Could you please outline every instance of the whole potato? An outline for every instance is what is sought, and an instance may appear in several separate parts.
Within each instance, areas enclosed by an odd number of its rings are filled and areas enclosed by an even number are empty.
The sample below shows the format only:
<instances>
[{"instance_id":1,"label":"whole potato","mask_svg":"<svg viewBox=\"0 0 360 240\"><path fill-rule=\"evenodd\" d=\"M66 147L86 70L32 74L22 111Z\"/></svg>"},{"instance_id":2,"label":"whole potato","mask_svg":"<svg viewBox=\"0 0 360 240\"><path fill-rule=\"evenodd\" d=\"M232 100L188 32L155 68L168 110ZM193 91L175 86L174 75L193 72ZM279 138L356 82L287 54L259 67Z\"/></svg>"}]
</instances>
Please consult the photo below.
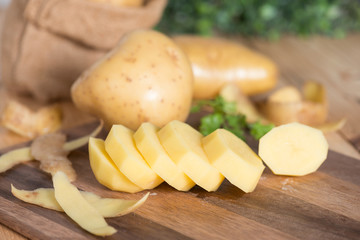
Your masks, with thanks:
<instances>
[{"instance_id":1,"label":"whole potato","mask_svg":"<svg viewBox=\"0 0 360 240\"><path fill-rule=\"evenodd\" d=\"M77 107L104 120L107 128L114 124L122 124L135 130L144 122L150 122L160 127L173 120L185 121L190 111L193 92L193 78L191 66L185 54L172 40L163 34L153 30L137 30L124 36L117 47L82 74L74 83L71 90L72 99Z\"/></svg>"},{"instance_id":2,"label":"whole potato","mask_svg":"<svg viewBox=\"0 0 360 240\"><path fill-rule=\"evenodd\" d=\"M240 89L243 94L248 95L252 95L262 93L267 91L276 86L278 70L274 62L266 57L235 42L227 40L223 38L210 38L188 35L173 36L174 41L180 46L187 55L192 65L194 77L194 99L210 99L216 97L223 86L229 83L235 83Z\"/></svg>"}]
</instances>

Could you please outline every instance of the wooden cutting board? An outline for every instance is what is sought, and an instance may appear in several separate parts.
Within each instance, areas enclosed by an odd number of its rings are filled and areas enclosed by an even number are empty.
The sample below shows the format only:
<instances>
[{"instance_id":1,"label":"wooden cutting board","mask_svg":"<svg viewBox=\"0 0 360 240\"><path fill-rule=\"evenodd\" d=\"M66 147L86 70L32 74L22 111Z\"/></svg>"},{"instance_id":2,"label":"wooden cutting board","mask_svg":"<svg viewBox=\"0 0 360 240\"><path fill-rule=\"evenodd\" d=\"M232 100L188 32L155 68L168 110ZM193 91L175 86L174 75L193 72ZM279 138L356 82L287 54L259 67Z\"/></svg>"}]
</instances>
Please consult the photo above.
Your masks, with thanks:
<instances>
[{"instance_id":1,"label":"wooden cutting board","mask_svg":"<svg viewBox=\"0 0 360 240\"><path fill-rule=\"evenodd\" d=\"M117 218L107 219L107 222L118 230L116 234L105 239L360 239L360 162L356 160L337 153L330 151L327 159L318 172L302 177L288 177L276 176L266 169L255 191L251 193L246 194L225 180L218 191L210 193L196 186L190 192L179 192L164 183L155 189L150 191L150 195L146 203L133 213ZM30 190L41 187L52 187L50 176L38 170L36 161L19 165L4 173L0 174L0 222L10 228L31 239L98 239L83 230L64 214L25 203L13 197L10 191L10 183L20 189ZM78 174L78 179L75 183L80 189L93 192L105 197L118 197L128 199L140 199L147 191L135 194L129 194L110 191L98 183L92 173L89 165L87 147L72 152L69 156ZM96 123L86 125L69 132L68 137L73 138L91 132L95 127ZM256 152L257 143L249 143ZM100 137L106 137L104 131Z\"/></svg>"}]
</instances>

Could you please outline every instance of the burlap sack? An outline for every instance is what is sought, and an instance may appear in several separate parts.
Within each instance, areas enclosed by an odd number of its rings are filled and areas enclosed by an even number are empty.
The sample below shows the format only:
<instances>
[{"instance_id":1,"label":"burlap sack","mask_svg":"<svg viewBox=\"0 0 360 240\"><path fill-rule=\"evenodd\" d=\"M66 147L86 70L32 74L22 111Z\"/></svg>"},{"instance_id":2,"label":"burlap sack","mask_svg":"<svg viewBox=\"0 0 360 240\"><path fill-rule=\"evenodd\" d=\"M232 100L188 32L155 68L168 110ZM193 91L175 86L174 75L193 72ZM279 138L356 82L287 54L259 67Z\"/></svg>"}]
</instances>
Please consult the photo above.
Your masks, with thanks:
<instances>
[{"instance_id":1,"label":"burlap sack","mask_svg":"<svg viewBox=\"0 0 360 240\"><path fill-rule=\"evenodd\" d=\"M124 33L136 29L153 27L160 19L167 0L146 0L143 7L116 7L106 3L101 3L84 0L13 0L7 11L4 24L1 50L2 76L1 80L4 87L16 93L29 95L43 102L61 99L70 99L70 86L84 70L116 45Z\"/></svg>"}]
</instances>

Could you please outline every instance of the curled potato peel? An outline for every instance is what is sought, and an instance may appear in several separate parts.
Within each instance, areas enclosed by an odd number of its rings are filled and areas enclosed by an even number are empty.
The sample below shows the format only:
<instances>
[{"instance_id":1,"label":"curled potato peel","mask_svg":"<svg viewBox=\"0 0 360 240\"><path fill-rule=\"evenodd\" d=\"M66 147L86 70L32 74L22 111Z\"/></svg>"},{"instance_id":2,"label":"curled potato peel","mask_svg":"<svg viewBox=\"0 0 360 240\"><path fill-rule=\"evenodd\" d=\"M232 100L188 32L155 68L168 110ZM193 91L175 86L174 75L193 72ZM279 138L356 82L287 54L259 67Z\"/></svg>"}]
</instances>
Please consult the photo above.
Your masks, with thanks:
<instances>
[{"instance_id":1,"label":"curled potato peel","mask_svg":"<svg viewBox=\"0 0 360 240\"><path fill-rule=\"evenodd\" d=\"M0 173L4 172L10 169L16 165L22 163L29 161L34 160L34 158L31 154L31 152L30 147L24 147L22 148L16 149L8 152L0 156ZM89 138L93 136L96 136L101 130L103 126L103 125L102 121L99 126L91 133L85 136L66 142L63 147L65 151L72 151L83 146L87 144Z\"/></svg>"},{"instance_id":2,"label":"curled potato peel","mask_svg":"<svg viewBox=\"0 0 360 240\"><path fill-rule=\"evenodd\" d=\"M81 194L87 202L89 202L103 217L108 218L122 216L134 211L139 207L148 199L149 193L145 194L141 199L137 200L128 200L113 198L103 198L91 192L80 191ZM29 203L43 207L49 209L63 212L62 208L57 201L55 197L54 188L39 188L31 191L18 189L11 184L11 191L14 196L23 201Z\"/></svg>"}]
</instances>

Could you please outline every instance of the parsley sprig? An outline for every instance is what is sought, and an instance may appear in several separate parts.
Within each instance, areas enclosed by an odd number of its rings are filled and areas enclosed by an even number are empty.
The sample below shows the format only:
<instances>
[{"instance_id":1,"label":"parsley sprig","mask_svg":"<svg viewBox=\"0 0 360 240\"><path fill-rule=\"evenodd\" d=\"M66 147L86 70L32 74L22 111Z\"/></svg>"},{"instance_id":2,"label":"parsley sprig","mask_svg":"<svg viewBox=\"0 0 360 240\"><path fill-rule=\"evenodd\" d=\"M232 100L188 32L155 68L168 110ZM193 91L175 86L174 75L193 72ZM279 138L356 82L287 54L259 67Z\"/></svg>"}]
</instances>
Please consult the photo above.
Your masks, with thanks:
<instances>
[{"instance_id":1,"label":"parsley sprig","mask_svg":"<svg viewBox=\"0 0 360 240\"><path fill-rule=\"evenodd\" d=\"M202 134L206 136L214 131L219 128L223 128L233 133L240 138L246 142L246 132L249 132L251 136L258 140L275 126L272 124L263 124L259 122L251 123L246 123L246 116L241 114L236 113L236 102L229 102L225 101L223 97L219 96L214 99L210 100L201 100L196 103L192 108L191 112L199 112L200 110L205 108L210 110L210 113L200 119L200 123L199 130Z\"/></svg>"}]
</instances>

